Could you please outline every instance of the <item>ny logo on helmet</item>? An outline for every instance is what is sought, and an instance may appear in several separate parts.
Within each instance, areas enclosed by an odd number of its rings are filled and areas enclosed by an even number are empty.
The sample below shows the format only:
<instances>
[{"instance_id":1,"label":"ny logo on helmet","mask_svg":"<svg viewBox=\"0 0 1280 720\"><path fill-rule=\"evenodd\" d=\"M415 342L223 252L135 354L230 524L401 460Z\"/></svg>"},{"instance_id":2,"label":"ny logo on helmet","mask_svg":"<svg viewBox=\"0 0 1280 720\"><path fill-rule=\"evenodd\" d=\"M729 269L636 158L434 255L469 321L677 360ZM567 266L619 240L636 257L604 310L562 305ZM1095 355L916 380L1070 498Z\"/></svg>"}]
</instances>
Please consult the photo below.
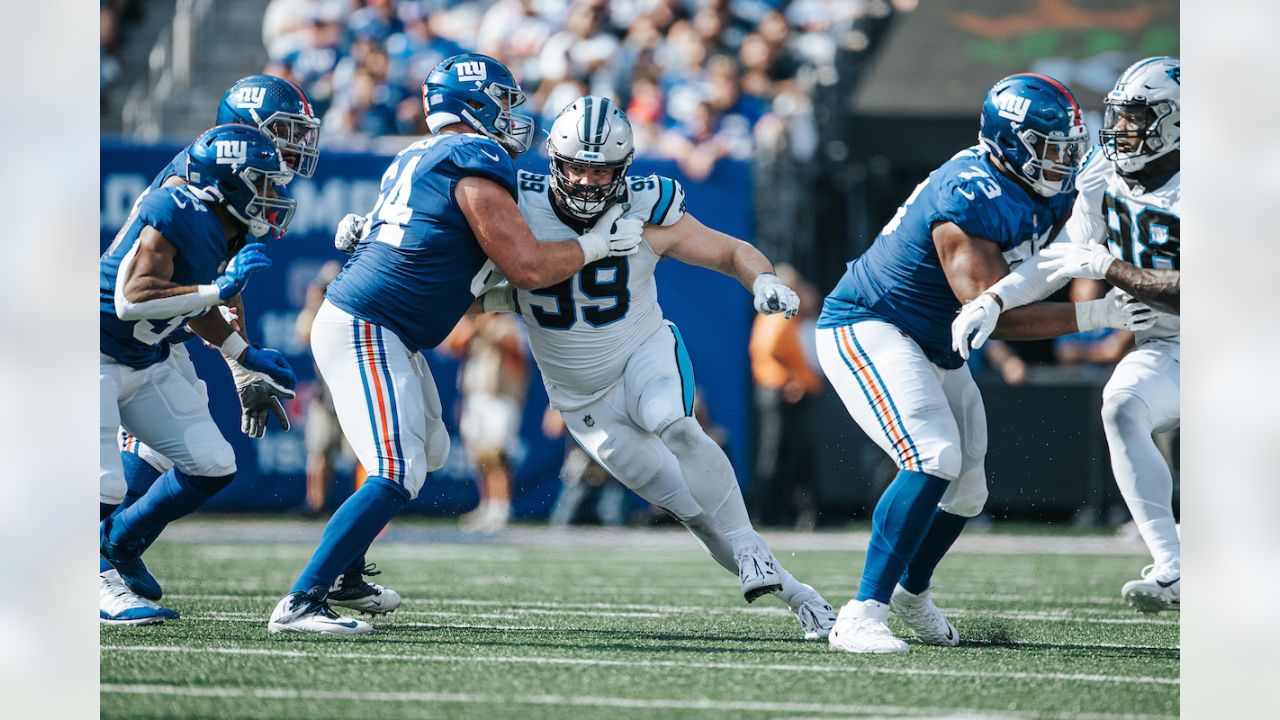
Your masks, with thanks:
<instances>
[{"instance_id":1,"label":"ny logo on helmet","mask_svg":"<svg viewBox=\"0 0 1280 720\"><path fill-rule=\"evenodd\" d=\"M1002 95L998 100L998 115L1016 122L1021 122L1025 120L1028 111L1031 103L1030 99L1009 93Z\"/></svg>"},{"instance_id":2,"label":"ny logo on helmet","mask_svg":"<svg viewBox=\"0 0 1280 720\"><path fill-rule=\"evenodd\" d=\"M464 61L457 64L458 77L459 81L484 81L487 77L487 70L485 64L479 61Z\"/></svg>"},{"instance_id":3,"label":"ny logo on helmet","mask_svg":"<svg viewBox=\"0 0 1280 720\"><path fill-rule=\"evenodd\" d=\"M220 140L215 141L216 163L220 165L226 164L227 165L238 166L246 162L247 156L247 142L235 140Z\"/></svg>"},{"instance_id":4,"label":"ny logo on helmet","mask_svg":"<svg viewBox=\"0 0 1280 720\"><path fill-rule=\"evenodd\" d=\"M263 87L246 87L238 90L238 96L236 102L238 108L261 108L264 102L267 88Z\"/></svg>"}]
</instances>

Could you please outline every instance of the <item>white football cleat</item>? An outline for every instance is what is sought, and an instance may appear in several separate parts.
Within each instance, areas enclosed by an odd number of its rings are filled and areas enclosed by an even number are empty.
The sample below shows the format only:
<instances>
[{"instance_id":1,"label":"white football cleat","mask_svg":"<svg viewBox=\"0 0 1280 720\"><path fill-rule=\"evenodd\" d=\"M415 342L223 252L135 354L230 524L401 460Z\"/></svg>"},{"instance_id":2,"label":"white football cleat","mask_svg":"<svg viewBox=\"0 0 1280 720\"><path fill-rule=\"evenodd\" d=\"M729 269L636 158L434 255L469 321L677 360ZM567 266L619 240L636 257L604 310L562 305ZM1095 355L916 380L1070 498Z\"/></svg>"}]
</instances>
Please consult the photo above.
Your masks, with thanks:
<instances>
[{"instance_id":1,"label":"white football cleat","mask_svg":"<svg viewBox=\"0 0 1280 720\"><path fill-rule=\"evenodd\" d=\"M291 632L325 633L332 634L366 634L372 631L372 625L357 619L339 616L323 601L317 601L309 594L302 592L293 592L281 599L274 610L269 620L268 629L270 633Z\"/></svg>"},{"instance_id":2,"label":"white football cleat","mask_svg":"<svg viewBox=\"0 0 1280 720\"><path fill-rule=\"evenodd\" d=\"M955 628L947 619L933 601L931 595L932 587L917 595L910 592L898 583L893 592L890 603L891 610L911 629L919 640L926 644L944 646L956 646L959 642L959 635Z\"/></svg>"},{"instance_id":3,"label":"white football cleat","mask_svg":"<svg viewBox=\"0 0 1280 720\"><path fill-rule=\"evenodd\" d=\"M1148 565L1142 570L1142 579L1128 582L1122 587L1122 597L1129 606L1143 613L1158 613L1162 611L1180 611L1180 564Z\"/></svg>"},{"instance_id":4,"label":"white football cleat","mask_svg":"<svg viewBox=\"0 0 1280 720\"><path fill-rule=\"evenodd\" d=\"M909 648L906 642L894 635L887 622L891 606L873 600L859 601L855 599L843 606L828 637L831 648L852 653L898 653L907 652Z\"/></svg>"},{"instance_id":5,"label":"white football cleat","mask_svg":"<svg viewBox=\"0 0 1280 720\"><path fill-rule=\"evenodd\" d=\"M158 624L170 619L178 619L180 614L171 609L163 607L132 592L125 584L115 569L99 574L100 602L100 623L112 625L141 625Z\"/></svg>"},{"instance_id":6,"label":"white football cleat","mask_svg":"<svg viewBox=\"0 0 1280 720\"><path fill-rule=\"evenodd\" d=\"M802 589L791 598L790 604L792 611L803 629L805 639L826 639L836 621L836 615L831 605L812 587L803 583L799 583Z\"/></svg>"},{"instance_id":7,"label":"white football cleat","mask_svg":"<svg viewBox=\"0 0 1280 720\"><path fill-rule=\"evenodd\" d=\"M326 599L329 604L347 608L371 615L391 613L401 605L401 598L396 591L364 580L363 576L370 576L380 574L376 569L376 565L371 563L361 568L350 568L341 574L330 589Z\"/></svg>"},{"instance_id":8,"label":"white football cleat","mask_svg":"<svg viewBox=\"0 0 1280 720\"><path fill-rule=\"evenodd\" d=\"M742 545L735 550L735 560L738 565L742 593L745 600L749 603L764 595L782 590L782 578L772 553L756 544L750 543Z\"/></svg>"}]
</instances>

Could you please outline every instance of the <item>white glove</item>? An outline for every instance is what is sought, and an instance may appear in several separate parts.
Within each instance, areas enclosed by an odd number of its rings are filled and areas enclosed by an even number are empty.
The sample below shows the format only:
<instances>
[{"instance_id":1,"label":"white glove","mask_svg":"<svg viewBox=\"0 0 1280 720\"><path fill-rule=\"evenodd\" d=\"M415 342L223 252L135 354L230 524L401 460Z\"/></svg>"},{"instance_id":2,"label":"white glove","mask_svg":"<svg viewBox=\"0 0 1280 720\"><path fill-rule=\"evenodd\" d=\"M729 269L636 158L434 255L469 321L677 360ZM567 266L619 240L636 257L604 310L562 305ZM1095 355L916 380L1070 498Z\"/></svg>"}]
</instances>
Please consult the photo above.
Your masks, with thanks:
<instances>
[{"instance_id":1,"label":"white glove","mask_svg":"<svg viewBox=\"0 0 1280 720\"><path fill-rule=\"evenodd\" d=\"M506 280L484 293L481 297L481 308L484 313L501 312L516 312L518 308L516 302L516 290Z\"/></svg>"},{"instance_id":2,"label":"white glove","mask_svg":"<svg viewBox=\"0 0 1280 720\"><path fill-rule=\"evenodd\" d=\"M352 213L348 213L337 225L334 240L335 247L340 251L349 254L353 252L356 246L361 239L368 223L368 217Z\"/></svg>"},{"instance_id":3,"label":"white glove","mask_svg":"<svg viewBox=\"0 0 1280 720\"><path fill-rule=\"evenodd\" d=\"M1155 324L1157 317L1153 309L1117 289L1114 289L1101 299L1075 304L1077 325L1080 332L1104 327L1137 331L1148 329Z\"/></svg>"},{"instance_id":4,"label":"white glove","mask_svg":"<svg viewBox=\"0 0 1280 720\"><path fill-rule=\"evenodd\" d=\"M972 301L963 305L952 324L952 347L964 360L969 358L971 348L980 349L996 327L1001 310L1001 306L994 296L989 293L983 293Z\"/></svg>"},{"instance_id":5,"label":"white glove","mask_svg":"<svg viewBox=\"0 0 1280 720\"><path fill-rule=\"evenodd\" d=\"M1094 244L1083 246L1069 242L1060 242L1049 245L1040 252L1041 261L1037 263L1037 269L1044 271L1052 271L1046 280L1051 283L1070 278L1093 279L1105 279L1106 272L1115 258L1104 245Z\"/></svg>"},{"instance_id":6,"label":"white glove","mask_svg":"<svg viewBox=\"0 0 1280 720\"><path fill-rule=\"evenodd\" d=\"M629 204L619 203L612 206L601 216L588 232L577 239L584 254L584 265L590 264L606 257L632 255L637 251L642 239L643 222L635 218L618 219L629 209Z\"/></svg>"},{"instance_id":7,"label":"white glove","mask_svg":"<svg viewBox=\"0 0 1280 720\"><path fill-rule=\"evenodd\" d=\"M270 417L275 417L281 429L287 432L291 428L288 418L280 399L291 399L295 397L295 392L280 385L263 373L249 370L232 358L225 358L232 373L242 408L242 432L251 437L261 439L264 435Z\"/></svg>"},{"instance_id":8,"label":"white glove","mask_svg":"<svg viewBox=\"0 0 1280 720\"><path fill-rule=\"evenodd\" d=\"M798 296L794 291L784 284L772 273L763 273L758 275L753 283L754 304L756 311L763 315L769 315L783 312L786 319L792 318L798 311L800 302Z\"/></svg>"}]
</instances>

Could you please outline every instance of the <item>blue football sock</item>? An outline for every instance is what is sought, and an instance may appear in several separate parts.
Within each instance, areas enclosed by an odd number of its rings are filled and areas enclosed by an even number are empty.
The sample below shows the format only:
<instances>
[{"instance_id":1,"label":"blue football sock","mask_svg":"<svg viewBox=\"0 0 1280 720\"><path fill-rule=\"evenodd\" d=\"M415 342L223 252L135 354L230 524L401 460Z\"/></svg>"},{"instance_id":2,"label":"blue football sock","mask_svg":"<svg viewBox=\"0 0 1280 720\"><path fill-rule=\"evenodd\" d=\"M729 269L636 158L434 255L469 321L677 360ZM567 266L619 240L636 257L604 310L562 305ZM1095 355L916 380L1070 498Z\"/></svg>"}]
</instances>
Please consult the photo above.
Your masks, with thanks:
<instances>
[{"instance_id":1,"label":"blue football sock","mask_svg":"<svg viewBox=\"0 0 1280 720\"><path fill-rule=\"evenodd\" d=\"M929 529L915 554L910 560L900 583L906 590L917 595L929 588L932 575L935 569L964 528L968 518L948 513L937 507L934 513Z\"/></svg>"},{"instance_id":2,"label":"blue football sock","mask_svg":"<svg viewBox=\"0 0 1280 720\"><path fill-rule=\"evenodd\" d=\"M116 505L100 502L100 521L104 520L112 514L119 505Z\"/></svg>"},{"instance_id":3,"label":"blue football sock","mask_svg":"<svg viewBox=\"0 0 1280 720\"><path fill-rule=\"evenodd\" d=\"M174 468L162 474L145 494L127 508L111 518L109 541L114 545L133 544L139 555L149 541L154 540L167 524L191 513L234 478L234 474L218 477L190 476Z\"/></svg>"},{"instance_id":4,"label":"blue football sock","mask_svg":"<svg viewBox=\"0 0 1280 720\"><path fill-rule=\"evenodd\" d=\"M408 503L409 495L403 488L381 477L370 476L357 492L348 498L333 515L327 524L320 544L289 592L310 592L317 588L327 592L339 574L361 556L385 526Z\"/></svg>"},{"instance_id":5,"label":"blue football sock","mask_svg":"<svg viewBox=\"0 0 1280 720\"><path fill-rule=\"evenodd\" d=\"M872 599L887 604L894 588L911 558L915 555L928 530L936 506L948 486L948 481L921 472L901 470L883 494L874 509L871 538L861 579L856 597L858 601Z\"/></svg>"},{"instance_id":6,"label":"blue football sock","mask_svg":"<svg viewBox=\"0 0 1280 720\"><path fill-rule=\"evenodd\" d=\"M116 507L114 514L118 514L132 505L150 489L163 472L153 466L136 453L122 451L121 456L127 488L126 496L123 503ZM143 540L143 552L158 536L158 532ZM104 559L100 558L100 573L112 569L110 564Z\"/></svg>"}]
</instances>

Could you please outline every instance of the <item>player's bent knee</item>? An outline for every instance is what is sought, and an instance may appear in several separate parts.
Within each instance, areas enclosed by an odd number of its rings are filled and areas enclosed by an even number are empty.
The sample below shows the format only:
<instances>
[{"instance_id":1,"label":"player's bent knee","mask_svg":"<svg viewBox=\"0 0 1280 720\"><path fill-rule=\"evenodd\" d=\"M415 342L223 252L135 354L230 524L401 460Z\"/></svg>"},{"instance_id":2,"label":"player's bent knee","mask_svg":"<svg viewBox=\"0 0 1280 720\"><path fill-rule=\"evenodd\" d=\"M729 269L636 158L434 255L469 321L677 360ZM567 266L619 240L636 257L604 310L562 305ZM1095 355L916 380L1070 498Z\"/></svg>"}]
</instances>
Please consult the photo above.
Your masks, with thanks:
<instances>
[{"instance_id":1,"label":"player's bent knee","mask_svg":"<svg viewBox=\"0 0 1280 720\"><path fill-rule=\"evenodd\" d=\"M947 499L939 503L939 507L945 512L962 517L969 518L975 517L983 511L989 493L984 484L979 486L960 488L953 498Z\"/></svg>"},{"instance_id":2,"label":"player's bent knee","mask_svg":"<svg viewBox=\"0 0 1280 720\"><path fill-rule=\"evenodd\" d=\"M963 463L963 454L958 443L947 443L938 449L933 455L922 458L920 463L925 473L951 481L956 481L961 475Z\"/></svg>"},{"instance_id":3,"label":"player's bent knee","mask_svg":"<svg viewBox=\"0 0 1280 720\"><path fill-rule=\"evenodd\" d=\"M681 417L659 432L659 437L666 446L678 457L684 455L697 449L703 443L715 443L706 434L696 420L691 417Z\"/></svg>"},{"instance_id":4,"label":"player's bent knee","mask_svg":"<svg viewBox=\"0 0 1280 720\"><path fill-rule=\"evenodd\" d=\"M230 444L220 438L218 443L210 443L203 447L190 447L190 457L183 462L176 463L179 470L190 476L218 477L235 475L237 468L234 451Z\"/></svg>"},{"instance_id":5,"label":"player's bent knee","mask_svg":"<svg viewBox=\"0 0 1280 720\"><path fill-rule=\"evenodd\" d=\"M426 463L424 473L424 480L426 473L434 472L443 468L447 460L451 447L450 435L441 422L438 427L429 431L426 446Z\"/></svg>"},{"instance_id":6,"label":"player's bent knee","mask_svg":"<svg viewBox=\"0 0 1280 720\"><path fill-rule=\"evenodd\" d=\"M1140 396L1127 391L1104 394L1102 412L1103 427L1109 434L1126 431L1140 431L1150 435L1153 428L1150 416L1150 411L1146 403Z\"/></svg>"},{"instance_id":7,"label":"player's bent knee","mask_svg":"<svg viewBox=\"0 0 1280 720\"><path fill-rule=\"evenodd\" d=\"M114 505L118 505L124 501L127 491L127 484L124 477L114 473L102 475L100 482L100 503Z\"/></svg>"}]
</instances>

